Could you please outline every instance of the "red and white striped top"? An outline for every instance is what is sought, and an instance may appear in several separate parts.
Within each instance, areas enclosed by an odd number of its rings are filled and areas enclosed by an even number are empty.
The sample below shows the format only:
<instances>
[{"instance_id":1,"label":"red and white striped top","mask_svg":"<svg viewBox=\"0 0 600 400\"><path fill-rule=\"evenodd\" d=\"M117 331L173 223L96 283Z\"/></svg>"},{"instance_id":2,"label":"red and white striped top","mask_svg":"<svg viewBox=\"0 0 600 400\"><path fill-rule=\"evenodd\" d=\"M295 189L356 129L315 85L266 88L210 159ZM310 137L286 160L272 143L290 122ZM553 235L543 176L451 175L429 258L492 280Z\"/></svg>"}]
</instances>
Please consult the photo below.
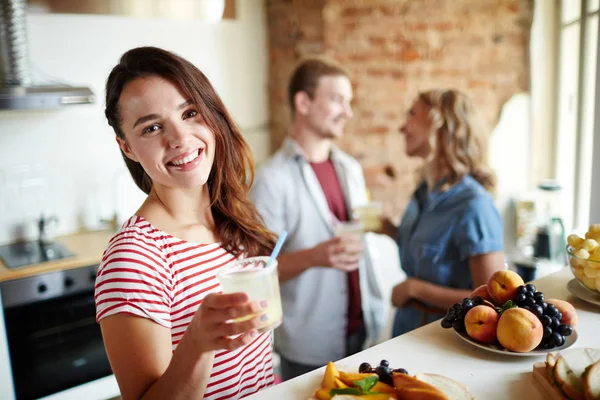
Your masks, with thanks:
<instances>
[{"instance_id":1,"label":"red and white striped top","mask_svg":"<svg viewBox=\"0 0 600 400\"><path fill-rule=\"evenodd\" d=\"M171 330L172 350L176 348L199 305L207 294L222 291L216 276L216 270L236 259L218 243L205 245L184 241L156 229L142 217L134 216L125 223L117 234L111 239L102 259L95 286L96 317L98 321L113 314L126 313L149 319ZM234 351L216 351L212 371L205 394L205 399L236 399L249 395L273 384L272 347L272 331L259 335L252 343Z\"/></svg>"}]
</instances>

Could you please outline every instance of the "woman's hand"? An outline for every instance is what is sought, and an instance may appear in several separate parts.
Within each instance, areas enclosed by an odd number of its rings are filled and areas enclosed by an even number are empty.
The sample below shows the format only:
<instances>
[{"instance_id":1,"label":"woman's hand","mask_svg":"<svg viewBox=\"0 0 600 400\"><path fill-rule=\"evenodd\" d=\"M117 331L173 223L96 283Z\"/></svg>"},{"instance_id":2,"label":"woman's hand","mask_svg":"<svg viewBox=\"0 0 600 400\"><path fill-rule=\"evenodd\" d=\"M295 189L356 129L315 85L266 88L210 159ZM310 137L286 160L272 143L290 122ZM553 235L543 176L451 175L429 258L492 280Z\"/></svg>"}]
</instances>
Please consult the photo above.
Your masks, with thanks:
<instances>
[{"instance_id":1,"label":"woman's hand","mask_svg":"<svg viewBox=\"0 0 600 400\"><path fill-rule=\"evenodd\" d=\"M409 277L404 281L398 285L393 288L392 293L391 300L394 307L401 308L412 299L415 298L421 281L416 278Z\"/></svg>"},{"instance_id":2,"label":"woman's hand","mask_svg":"<svg viewBox=\"0 0 600 400\"><path fill-rule=\"evenodd\" d=\"M223 349L233 350L246 345L258 335L257 329L261 322L261 318L267 305L266 302L249 301L246 293L220 294L214 293L206 296L194 316L185 335L191 337L200 353ZM250 316L254 316L246 321L234 322L230 320Z\"/></svg>"},{"instance_id":3,"label":"woman's hand","mask_svg":"<svg viewBox=\"0 0 600 400\"><path fill-rule=\"evenodd\" d=\"M375 233L377 233L386 235L390 237L395 240L397 235L398 227L394 224L390 218L383 216L381 217L380 218L380 228L378 232Z\"/></svg>"}]
</instances>

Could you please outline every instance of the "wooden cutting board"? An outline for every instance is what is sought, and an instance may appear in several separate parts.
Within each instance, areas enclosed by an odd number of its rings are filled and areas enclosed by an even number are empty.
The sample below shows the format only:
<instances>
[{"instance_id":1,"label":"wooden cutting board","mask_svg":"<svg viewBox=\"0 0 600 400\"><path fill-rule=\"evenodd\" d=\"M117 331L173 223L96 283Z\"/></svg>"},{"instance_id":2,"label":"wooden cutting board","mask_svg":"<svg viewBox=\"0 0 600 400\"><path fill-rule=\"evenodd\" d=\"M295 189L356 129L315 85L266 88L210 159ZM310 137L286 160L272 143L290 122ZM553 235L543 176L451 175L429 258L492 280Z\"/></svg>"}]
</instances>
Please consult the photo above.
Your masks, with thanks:
<instances>
[{"instance_id":1,"label":"wooden cutting board","mask_svg":"<svg viewBox=\"0 0 600 400\"><path fill-rule=\"evenodd\" d=\"M533 374L535 381L537 381L539 386L544 394L548 396L548 400L570 400L555 386L554 386L547 373L545 363L543 362L536 362L533 367Z\"/></svg>"}]
</instances>

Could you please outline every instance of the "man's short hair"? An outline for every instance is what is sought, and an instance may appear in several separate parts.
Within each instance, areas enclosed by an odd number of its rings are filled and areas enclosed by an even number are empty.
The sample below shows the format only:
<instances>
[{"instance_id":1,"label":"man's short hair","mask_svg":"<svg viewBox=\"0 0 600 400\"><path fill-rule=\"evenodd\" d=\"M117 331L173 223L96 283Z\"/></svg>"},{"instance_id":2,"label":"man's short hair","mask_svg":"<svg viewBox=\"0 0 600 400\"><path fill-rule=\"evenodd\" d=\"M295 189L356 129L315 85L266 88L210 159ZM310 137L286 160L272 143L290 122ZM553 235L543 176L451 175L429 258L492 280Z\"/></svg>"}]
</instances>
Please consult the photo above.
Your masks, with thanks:
<instances>
[{"instance_id":1,"label":"man's short hair","mask_svg":"<svg viewBox=\"0 0 600 400\"><path fill-rule=\"evenodd\" d=\"M303 61L298 65L291 77L288 89L288 100L293 114L295 111L295 106L294 99L297 92L306 92L311 99L313 98L320 79L322 76L342 76L349 77L348 73L340 66L330 61L326 61L319 58L311 58Z\"/></svg>"}]
</instances>

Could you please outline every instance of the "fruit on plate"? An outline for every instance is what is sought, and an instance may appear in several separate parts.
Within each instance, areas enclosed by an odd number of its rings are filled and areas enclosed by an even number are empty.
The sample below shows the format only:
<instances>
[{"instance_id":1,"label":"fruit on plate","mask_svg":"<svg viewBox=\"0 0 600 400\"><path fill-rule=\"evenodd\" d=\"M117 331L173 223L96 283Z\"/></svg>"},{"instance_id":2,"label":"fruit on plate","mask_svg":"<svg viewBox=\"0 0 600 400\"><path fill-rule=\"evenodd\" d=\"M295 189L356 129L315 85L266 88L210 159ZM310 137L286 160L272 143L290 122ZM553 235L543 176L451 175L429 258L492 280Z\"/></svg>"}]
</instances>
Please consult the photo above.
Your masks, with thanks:
<instances>
[{"instance_id":1,"label":"fruit on plate","mask_svg":"<svg viewBox=\"0 0 600 400\"><path fill-rule=\"evenodd\" d=\"M325 373L329 377L323 379L321 384L333 382L334 387L322 387L316 390L314 397L318 400L396 400L402 399L409 400L447 400L451 399L464 400L474 399L467 388L447 377L433 374L418 374L414 376L410 376L407 371L401 368L392 369L387 360L381 360L375 369L368 363L362 363L359 367L359 373L341 371L331 362L327 365ZM390 384L382 382L379 377L389 380ZM339 377L333 376L336 371Z\"/></svg>"},{"instance_id":2,"label":"fruit on plate","mask_svg":"<svg viewBox=\"0 0 600 400\"><path fill-rule=\"evenodd\" d=\"M339 372L333 362L329 362L326 367L325 371L321 385L322 388L333 388L337 387L336 384L335 380L340 377L339 376Z\"/></svg>"},{"instance_id":3,"label":"fruit on plate","mask_svg":"<svg viewBox=\"0 0 600 400\"><path fill-rule=\"evenodd\" d=\"M600 399L600 349L581 348L567 350L561 353L555 352L547 354L545 365L546 377L554 386L558 387L563 395L572 400L596 400Z\"/></svg>"},{"instance_id":4,"label":"fruit on plate","mask_svg":"<svg viewBox=\"0 0 600 400\"><path fill-rule=\"evenodd\" d=\"M573 327L577 326L578 320L578 315L574 307L569 303L565 301L556 299L548 299L546 303L554 305L562 316L559 323L569 325Z\"/></svg>"},{"instance_id":5,"label":"fruit on plate","mask_svg":"<svg viewBox=\"0 0 600 400\"><path fill-rule=\"evenodd\" d=\"M509 300L512 300L515 296L518 287L524 285L524 282L520 275L513 271L507 270L501 270L494 273L490 278L487 284L487 288L490 295L496 303L503 304Z\"/></svg>"},{"instance_id":6,"label":"fruit on plate","mask_svg":"<svg viewBox=\"0 0 600 400\"><path fill-rule=\"evenodd\" d=\"M585 238L582 238L575 234L569 235L567 239L568 245L568 256L571 269L574 275L578 281L591 290L600 292L600 224L590 225L589 230L585 234Z\"/></svg>"},{"instance_id":7,"label":"fruit on plate","mask_svg":"<svg viewBox=\"0 0 600 400\"><path fill-rule=\"evenodd\" d=\"M497 328L497 339L503 347L509 350L517 352L528 352L536 348L542 341L544 331L542 324L538 318L531 312L522 308L512 308L503 312L499 320Z\"/></svg>"},{"instance_id":8,"label":"fruit on plate","mask_svg":"<svg viewBox=\"0 0 600 400\"><path fill-rule=\"evenodd\" d=\"M473 291L469 297L469 298L474 299L475 297L479 297L483 300L487 300L488 301L493 302L493 300L488 291L487 283L478 287Z\"/></svg>"},{"instance_id":9,"label":"fruit on plate","mask_svg":"<svg viewBox=\"0 0 600 400\"><path fill-rule=\"evenodd\" d=\"M443 328L453 328L458 332L467 334L471 339L486 344L492 344L497 340L507 350L522 352L533 345L539 337L539 330L532 315L542 324L542 337L537 346L541 349L547 350L563 346L566 342L566 337L571 335L578 320L577 312L571 304L565 301L553 299L546 300L544 295L532 283L516 287L514 297L500 306L476 296L472 298L466 298L450 307L441 322ZM511 311L503 326L502 332L500 332L500 321L504 312L513 309L519 309L516 313ZM495 337L491 337L495 319L494 312L498 316L495 333ZM509 339L514 336L519 338L522 343L515 343L515 339ZM523 329L531 331L530 333L520 336ZM528 321L533 325L531 329L525 329Z\"/></svg>"},{"instance_id":10,"label":"fruit on plate","mask_svg":"<svg viewBox=\"0 0 600 400\"><path fill-rule=\"evenodd\" d=\"M497 311L493 308L486 305L478 305L469 310L466 315L464 321L467 334L472 338L482 343L492 343L496 341L496 334L498 322L500 317Z\"/></svg>"}]
</instances>

